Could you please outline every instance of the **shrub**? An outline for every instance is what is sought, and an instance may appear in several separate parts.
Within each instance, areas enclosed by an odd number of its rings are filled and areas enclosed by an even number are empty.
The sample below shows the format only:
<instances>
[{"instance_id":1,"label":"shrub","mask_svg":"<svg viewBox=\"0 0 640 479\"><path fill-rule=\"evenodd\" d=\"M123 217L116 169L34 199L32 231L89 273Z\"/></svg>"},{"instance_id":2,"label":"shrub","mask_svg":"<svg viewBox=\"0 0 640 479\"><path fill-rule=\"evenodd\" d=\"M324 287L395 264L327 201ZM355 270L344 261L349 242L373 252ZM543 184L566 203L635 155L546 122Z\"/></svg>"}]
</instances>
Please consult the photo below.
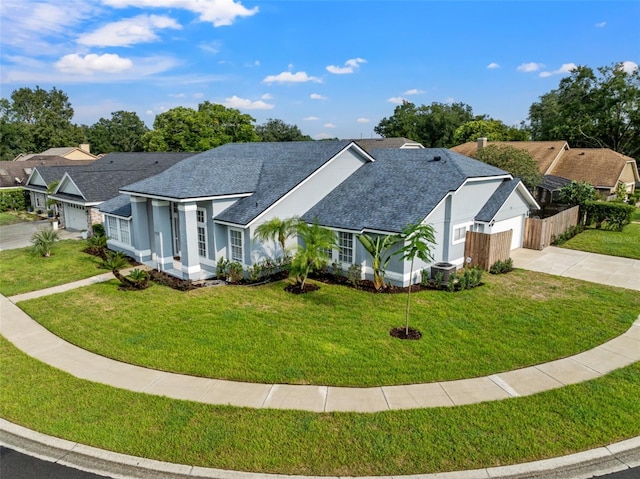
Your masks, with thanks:
<instances>
[{"instance_id":1,"label":"shrub","mask_svg":"<svg viewBox=\"0 0 640 479\"><path fill-rule=\"evenodd\" d=\"M357 264L353 264L349 266L347 273L347 281L353 286L357 285L361 279L362 269L361 265Z\"/></svg>"},{"instance_id":2,"label":"shrub","mask_svg":"<svg viewBox=\"0 0 640 479\"><path fill-rule=\"evenodd\" d=\"M595 224L596 229L602 228L620 231L631 222L631 217L634 211L634 207L623 203L594 201L590 201L585 204L586 214L586 224L589 225Z\"/></svg>"},{"instance_id":3,"label":"shrub","mask_svg":"<svg viewBox=\"0 0 640 479\"><path fill-rule=\"evenodd\" d=\"M337 277L343 277L344 275L343 266L342 268L342 263L338 261L334 261L331 266L332 274Z\"/></svg>"},{"instance_id":4,"label":"shrub","mask_svg":"<svg viewBox=\"0 0 640 479\"><path fill-rule=\"evenodd\" d=\"M490 267L489 272L492 274L503 274L509 272L513 270L513 260L509 257L506 261L498 260Z\"/></svg>"},{"instance_id":5,"label":"shrub","mask_svg":"<svg viewBox=\"0 0 640 479\"><path fill-rule=\"evenodd\" d=\"M421 270L421 278L420 285L424 287L424 286L428 286L430 283L430 271L426 268Z\"/></svg>"},{"instance_id":6,"label":"shrub","mask_svg":"<svg viewBox=\"0 0 640 479\"><path fill-rule=\"evenodd\" d=\"M92 233L92 237L99 236L106 236L106 233L104 225L99 223L98 223L91 225Z\"/></svg>"},{"instance_id":7,"label":"shrub","mask_svg":"<svg viewBox=\"0 0 640 479\"><path fill-rule=\"evenodd\" d=\"M242 264L238 262L232 262L228 264L227 272L230 283L237 283L242 280L244 276L244 272Z\"/></svg>"},{"instance_id":8,"label":"shrub","mask_svg":"<svg viewBox=\"0 0 640 479\"><path fill-rule=\"evenodd\" d=\"M25 196L28 193L24 191L20 188L16 189L13 189L0 192L0 212L4 212L10 210L22 211L26 210L28 202Z\"/></svg>"},{"instance_id":9,"label":"shrub","mask_svg":"<svg viewBox=\"0 0 640 479\"><path fill-rule=\"evenodd\" d=\"M226 278L228 265L229 265L230 261L225 259L222 255L218 260L216 266L216 276L218 279L222 279Z\"/></svg>"},{"instance_id":10,"label":"shrub","mask_svg":"<svg viewBox=\"0 0 640 479\"><path fill-rule=\"evenodd\" d=\"M584 226L580 224L581 225L577 225L569 227L564 233L554 236L552 240L552 245L560 245L564 243L583 231L584 231Z\"/></svg>"}]
</instances>

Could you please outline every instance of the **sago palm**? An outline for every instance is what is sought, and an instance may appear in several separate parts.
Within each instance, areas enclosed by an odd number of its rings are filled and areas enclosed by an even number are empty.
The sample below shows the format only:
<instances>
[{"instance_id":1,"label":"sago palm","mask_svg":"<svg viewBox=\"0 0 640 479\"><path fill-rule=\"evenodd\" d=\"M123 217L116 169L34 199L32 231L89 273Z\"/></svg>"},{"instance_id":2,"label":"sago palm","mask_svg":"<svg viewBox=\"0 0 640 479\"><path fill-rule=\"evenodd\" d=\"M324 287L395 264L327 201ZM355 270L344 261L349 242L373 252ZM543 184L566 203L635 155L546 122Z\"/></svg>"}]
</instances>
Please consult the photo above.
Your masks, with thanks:
<instances>
[{"instance_id":1,"label":"sago palm","mask_svg":"<svg viewBox=\"0 0 640 479\"><path fill-rule=\"evenodd\" d=\"M31 241L33 244L33 250L35 253L44 257L49 257L51 254L51 250L54 243L59 240L59 232L49 228L37 232L32 235Z\"/></svg>"}]
</instances>

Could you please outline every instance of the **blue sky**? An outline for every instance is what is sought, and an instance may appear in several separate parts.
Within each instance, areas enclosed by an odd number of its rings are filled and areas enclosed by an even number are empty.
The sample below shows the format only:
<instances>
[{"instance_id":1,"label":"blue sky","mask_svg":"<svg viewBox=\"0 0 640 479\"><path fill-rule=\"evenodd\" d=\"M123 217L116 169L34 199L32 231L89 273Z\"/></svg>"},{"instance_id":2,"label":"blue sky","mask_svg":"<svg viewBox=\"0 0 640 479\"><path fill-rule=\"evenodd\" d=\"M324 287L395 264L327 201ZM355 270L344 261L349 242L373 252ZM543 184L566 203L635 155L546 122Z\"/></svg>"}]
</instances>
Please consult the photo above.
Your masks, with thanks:
<instances>
[{"instance_id":1,"label":"blue sky","mask_svg":"<svg viewBox=\"0 0 640 479\"><path fill-rule=\"evenodd\" d=\"M474 114L487 114L512 126L526 120L530 105L555 87L575 64L595 68L621 62L630 70L640 65L640 1L490 1L294 0L1 0L0 5L0 96L8 98L13 90L23 87L59 88L67 94L75 111L74 122L89 125L117 110L134 111L151 127L156 115L177 106L193 107L206 100L235 108L254 117L258 125L273 117L295 125L315 139L375 137L373 128L404 99L423 106L436 102L462 102L472 106Z\"/></svg>"}]
</instances>

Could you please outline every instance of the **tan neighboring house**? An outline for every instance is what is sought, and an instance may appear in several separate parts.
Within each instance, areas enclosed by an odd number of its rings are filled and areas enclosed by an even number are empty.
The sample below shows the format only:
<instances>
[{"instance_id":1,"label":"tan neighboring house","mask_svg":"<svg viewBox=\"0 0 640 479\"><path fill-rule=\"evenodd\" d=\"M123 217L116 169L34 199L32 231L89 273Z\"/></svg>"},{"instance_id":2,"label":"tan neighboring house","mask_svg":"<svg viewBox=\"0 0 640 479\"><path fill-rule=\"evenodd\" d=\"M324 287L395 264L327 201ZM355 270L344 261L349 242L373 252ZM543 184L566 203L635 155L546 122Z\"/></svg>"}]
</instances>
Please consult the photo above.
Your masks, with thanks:
<instances>
[{"instance_id":1,"label":"tan neighboring house","mask_svg":"<svg viewBox=\"0 0 640 479\"><path fill-rule=\"evenodd\" d=\"M12 161L25 161L33 159L37 157L60 157L69 160L94 160L99 157L90 153L90 144L81 144L77 147L65 147L51 148L41 153L29 154L22 153L16 156Z\"/></svg>"},{"instance_id":2,"label":"tan neighboring house","mask_svg":"<svg viewBox=\"0 0 640 479\"><path fill-rule=\"evenodd\" d=\"M626 189L629 193L634 193L636 183L640 181L637 165L634 159L606 148L570 148L566 141L520 141L490 142L485 138L481 138L476 142L469 142L450 149L454 151L470 157L476 157L479 150L488 145L500 145L516 147L527 151L538 165L539 170L545 177L542 187L543 191L551 185L561 184L558 179L591 183L598 192L609 198L614 195L619 183L624 184Z\"/></svg>"}]
</instances>

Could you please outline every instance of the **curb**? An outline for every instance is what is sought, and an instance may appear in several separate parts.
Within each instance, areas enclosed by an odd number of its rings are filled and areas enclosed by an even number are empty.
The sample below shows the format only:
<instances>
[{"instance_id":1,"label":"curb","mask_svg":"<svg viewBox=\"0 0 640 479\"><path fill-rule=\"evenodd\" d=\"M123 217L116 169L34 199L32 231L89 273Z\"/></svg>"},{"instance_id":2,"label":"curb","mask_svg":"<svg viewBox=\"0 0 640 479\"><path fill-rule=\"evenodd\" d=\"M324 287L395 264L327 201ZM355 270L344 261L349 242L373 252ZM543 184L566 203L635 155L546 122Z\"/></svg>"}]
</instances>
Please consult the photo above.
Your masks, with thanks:
<instances>
[{"instance_id":1,"label":"curb","mask_svg":"<svg viewBox=\"0 0 640 479\"><path fill-rule=\"evenodd\" d=\"M23 427L0 418L0 445L34 457L100 475L107 475L117 479L278 479L286 478L293 479L309 478L310 476L289 475L233 471L170 463L137 457L103 450L43 434ZM588 479L598 475L622 471L640 466L640 436L634 438L590 450L561 457L513 465L472 470L404 476L377 476L381 479L409 478L414 479L553 479ZM343 479L337 477L323 476L327 479Z\"/></svg>"}]
</instances>

